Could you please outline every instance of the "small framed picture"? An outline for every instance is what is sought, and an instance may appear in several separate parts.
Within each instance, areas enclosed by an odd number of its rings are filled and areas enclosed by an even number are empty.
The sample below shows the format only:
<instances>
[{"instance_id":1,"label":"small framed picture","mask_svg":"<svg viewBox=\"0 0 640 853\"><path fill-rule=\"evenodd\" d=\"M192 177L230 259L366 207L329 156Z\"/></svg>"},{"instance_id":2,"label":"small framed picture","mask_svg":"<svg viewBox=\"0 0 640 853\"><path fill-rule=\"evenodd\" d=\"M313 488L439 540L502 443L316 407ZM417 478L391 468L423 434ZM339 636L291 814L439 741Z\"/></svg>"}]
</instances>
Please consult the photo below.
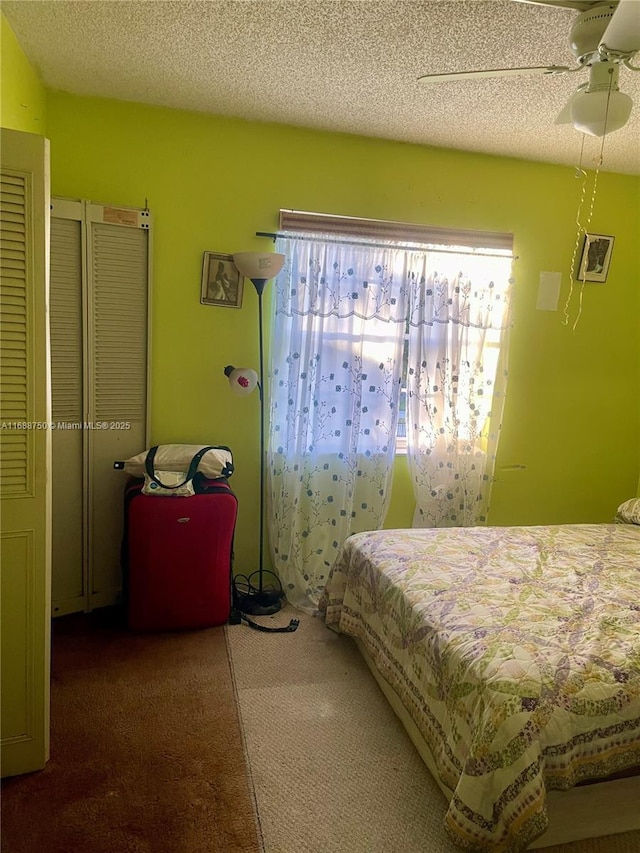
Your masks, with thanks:
<instances>
[{"instance_id":1,"label":"small framed picture","mask_svg":"<svg viewBox=\"0 0 640 853\"><path fill-rule=\"evenodd\" d=\"M235 308L241 308L242 302L244 280L234 263L232 255L212 252L204 252L201 288L201 304Z\"/></svg>"},{"instance_id":2,"label":"small framed picture","mask_svg":"<svg viewBox=\"0 0 640 853\"><path fill-rule=\"evenodd\" d=\"M577 281L605 282L607 277L614 241L613 236L586 233L584 242Z\"/></svg>"}]
</instances>

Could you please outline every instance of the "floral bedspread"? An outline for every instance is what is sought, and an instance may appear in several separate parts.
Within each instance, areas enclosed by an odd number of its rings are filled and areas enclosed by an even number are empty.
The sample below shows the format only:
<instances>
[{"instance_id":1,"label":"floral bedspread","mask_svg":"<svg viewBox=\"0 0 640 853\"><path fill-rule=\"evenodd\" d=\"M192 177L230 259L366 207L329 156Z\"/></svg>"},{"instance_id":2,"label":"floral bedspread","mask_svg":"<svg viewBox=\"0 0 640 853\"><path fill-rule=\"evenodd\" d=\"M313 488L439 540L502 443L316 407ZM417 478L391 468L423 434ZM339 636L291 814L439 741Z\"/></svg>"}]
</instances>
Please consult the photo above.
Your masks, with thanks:
<instances>
[{"instance_id":1,"label":"floral bedspread","mask_svg":"<svg viewBox=\"0 0 640 853\"><path fill-rule=\"evenodd\" d=\"M461 848L483 851L520 851L546 829L546 790L570 788L580 781L599 778L640 764L640 525L611 525L399 530L359 533L348 538L329 578L320 607L328 627L360 638L378 668L399 696L432 751L441 780L454 792L445 820L450 835Z\"/></svg>"}]
</instances>

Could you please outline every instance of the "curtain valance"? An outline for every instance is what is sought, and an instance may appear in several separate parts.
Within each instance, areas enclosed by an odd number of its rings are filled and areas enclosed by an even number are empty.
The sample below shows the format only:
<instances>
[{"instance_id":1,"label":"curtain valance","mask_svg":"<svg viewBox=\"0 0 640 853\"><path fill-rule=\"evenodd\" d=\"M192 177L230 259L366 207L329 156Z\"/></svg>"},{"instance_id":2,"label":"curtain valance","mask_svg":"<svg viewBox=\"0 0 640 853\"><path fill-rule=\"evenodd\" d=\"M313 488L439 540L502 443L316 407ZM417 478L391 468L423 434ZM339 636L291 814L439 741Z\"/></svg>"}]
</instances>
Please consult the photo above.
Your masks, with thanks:
<instances>
[{"instance_id":1,"label":"curtain valance","mask_svg":"<svg viewBox=\"0 0 640 853\"><path fill-rule=\"evenodd\" d=\"M315 233L339 237L383 241L391 241L408 244L426 244L509 251L513 251L513 237L512 233L447 228L411 223L280 209L279 227L281 231Z\"/></svg>"}]
</instances>

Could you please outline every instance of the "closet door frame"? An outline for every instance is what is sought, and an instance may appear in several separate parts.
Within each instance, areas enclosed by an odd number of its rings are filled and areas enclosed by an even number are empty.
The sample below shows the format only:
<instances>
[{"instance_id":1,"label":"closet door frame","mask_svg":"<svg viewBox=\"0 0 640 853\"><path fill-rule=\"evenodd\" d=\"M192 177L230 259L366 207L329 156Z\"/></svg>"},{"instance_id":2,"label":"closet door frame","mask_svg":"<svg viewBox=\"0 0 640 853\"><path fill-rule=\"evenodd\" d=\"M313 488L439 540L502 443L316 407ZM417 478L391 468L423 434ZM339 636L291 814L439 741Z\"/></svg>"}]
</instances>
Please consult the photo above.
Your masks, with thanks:
<instances>
[{"instance_id":1,"label":"closet door frame","mask_svg":"<svg viewBox=\"0 0 640 853\"><path fill-rule=\"evenodd\" d=\"M81 337L82 345L80 355L82 372L81 411L80 416L83 423L87 412L89 379L88 352L88 335L89 325L88 298L87 231L85 217L85 201L51 197L51 219L64 219L78 222L80 230L80 260L81 278L80 289L81 311ZM80 596L52 601L52 613L54 617L76 612L90 610L89 539L88 523L89 463L87 448L87 431L83 428L78 430L81 436L82 470L82 520L82 553L81 574L82 582ZM54 572L51 585L55 585L55 554L53 554ZM52 443L57 441L56 437L52 434ZM53 421L56 427L60 426L57 421ZM52 418L57 414L53 411Z\"/></svg>"},{"instance_id":2,"label":"closet door frame","mask_svg":"<svg viewBox=\"0 0 640 853\"><path fill-rule=\"evenodd\" d=\"M101 225L146 232L146 310L144 320L145 336L145 375L144 428L136 445L125 442L126 450L113 448L108 460L110 467L115 460L127 458L140 452L149 445L150 423L151 301L152 214L147 208L136 208L101 204L85 201L85 226L87 238L87 327L86 344L89 349L86 360L87 376L87 395L86 412L89 422L95 425L105 422L104 413L99 414L94 380L98 362L95 332L99 314L96 304L97 283L93 275L94 228L98 229ZM98 450L100 442L106 437L129 439L127 432L90 429L86 435L87 447L86 455L88 475L87 502L87 548L89 570L88 599L87 610L114 604L121 600L122 588L111 585L100 589L95 588L104 578L99 578L99 563L104 551L94 543L96 528L94 520L100 508L94 504L96 457L100 457ZM112 499L118 500L118 519L123 517L123 496L126 479L121 472L111 469L110 474L119 486Z\"/></svg>"},{"instance_id":3,"label":"closet door frame","mask_svg":"<svg viewBox=\"0 0 640 853\"><path fill-rule=\"evenodd\" d=\"M81 245L82 359L82 426L80 430L82 438L82 595L53 602L53 615L58 616L80 611L89 612L95 608L117 603L121 590L113 588L101 593L95 593L92 561L93 545L93 482L95 475L93 471L94 438L96 418L92 389L95 351L93 344L93 333L95 288L92 270L92 228L101 223L147 231L146 242L146 362L144 416L144 445L149 446L150 427L151 367L151 348L152 216L148 209L99 204L86 200L51 198L51 218L77 221L80 225ZM138 447L131 454L142 449ZM122 477L123 490L125 481Z\"/></svg>"}]
</instances>

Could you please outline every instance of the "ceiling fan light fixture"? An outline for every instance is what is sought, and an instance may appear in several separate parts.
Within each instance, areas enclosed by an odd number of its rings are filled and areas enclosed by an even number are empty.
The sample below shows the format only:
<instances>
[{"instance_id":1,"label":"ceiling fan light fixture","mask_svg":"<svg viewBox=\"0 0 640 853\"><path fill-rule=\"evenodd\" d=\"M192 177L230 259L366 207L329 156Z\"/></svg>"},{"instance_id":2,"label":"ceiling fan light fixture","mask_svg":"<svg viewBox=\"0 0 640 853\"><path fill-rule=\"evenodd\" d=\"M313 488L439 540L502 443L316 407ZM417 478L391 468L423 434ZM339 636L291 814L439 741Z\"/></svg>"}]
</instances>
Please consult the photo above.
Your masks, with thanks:
<instances>
[{"instance_id":1,"label":"ceiling fan light fixture","mask_svg":"<svg viewBox=\"0 0 640 853\"><path fill-rule=\"evenodd\" d=\"M633 102L629 96L619 91L607 91L579 92L570 103L571 120L574 127L581 132L597 137L601 137L623 127L627 122L630 116Z\"/></svg>"}]
</instances>

